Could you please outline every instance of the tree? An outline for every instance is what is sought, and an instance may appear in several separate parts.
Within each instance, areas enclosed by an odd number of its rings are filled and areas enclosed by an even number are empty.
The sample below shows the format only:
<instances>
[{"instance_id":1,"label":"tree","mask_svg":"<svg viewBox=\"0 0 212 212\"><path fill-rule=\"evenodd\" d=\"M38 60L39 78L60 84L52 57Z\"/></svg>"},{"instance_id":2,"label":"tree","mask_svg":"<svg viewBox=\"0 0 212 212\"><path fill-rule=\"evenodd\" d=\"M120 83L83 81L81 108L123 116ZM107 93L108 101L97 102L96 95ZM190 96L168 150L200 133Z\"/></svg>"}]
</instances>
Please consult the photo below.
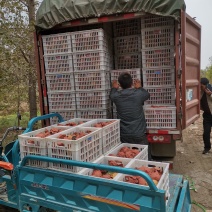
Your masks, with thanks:
<instances>
[{"instance_id":1,"label":"tree","mask_svg":"<svg viewBox=\"0 0 212 212\"><path fill-rule=\"evenodd\" d=\"M208 81L212 82L212 57L210 57L209 60L210 63L209 66L206 67L206 77L210 80Z\"/></svg>"},{"instance_id":2,"label":"tree","mask_svg":"<svg viewBox=\"0 0 212 212\"><path fill-rule=\"evenodd\" d=\"M36 77L34 53L33 37L35 16L35 12L36 6L38 2L35 0L2 0L0 3L0 26L1 30L0 45L0 83L1 91L4 89L4 92L1 93L0 98L7 99L8 101L16 97L18 104L20 104L21 98L28 96L28 102L30 114L30 118L37 116L36 85ZM12 111L14 107L8 107L8 104L13 104L6 101L0 106L6 109L10 108ZM11 96L11 98L7 98Z\"/></svg>"}]
</instances>

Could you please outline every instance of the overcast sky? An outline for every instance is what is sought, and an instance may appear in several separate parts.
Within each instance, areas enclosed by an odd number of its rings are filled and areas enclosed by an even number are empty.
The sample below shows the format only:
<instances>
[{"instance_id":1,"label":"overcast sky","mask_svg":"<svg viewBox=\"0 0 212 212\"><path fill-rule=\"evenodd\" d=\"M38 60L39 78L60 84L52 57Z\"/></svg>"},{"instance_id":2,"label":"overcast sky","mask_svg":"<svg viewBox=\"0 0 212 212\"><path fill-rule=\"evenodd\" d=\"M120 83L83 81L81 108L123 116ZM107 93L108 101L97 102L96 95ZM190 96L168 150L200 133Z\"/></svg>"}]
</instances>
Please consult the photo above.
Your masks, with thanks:
<instances>
[{"instance_id":1,"label":"overcast sky","mask_svg":"<svg viewBox=\"0 0 212 212\"><path fill-rule=\"evenodd\" d=\"M185 0L186 6L186 12L192 17L196 17L196 21L202 26L201 43L201 68L204 69L209 65L209 57L211 57L212 55L212 8L212 0Z\"/></svg>"}]
</instances>

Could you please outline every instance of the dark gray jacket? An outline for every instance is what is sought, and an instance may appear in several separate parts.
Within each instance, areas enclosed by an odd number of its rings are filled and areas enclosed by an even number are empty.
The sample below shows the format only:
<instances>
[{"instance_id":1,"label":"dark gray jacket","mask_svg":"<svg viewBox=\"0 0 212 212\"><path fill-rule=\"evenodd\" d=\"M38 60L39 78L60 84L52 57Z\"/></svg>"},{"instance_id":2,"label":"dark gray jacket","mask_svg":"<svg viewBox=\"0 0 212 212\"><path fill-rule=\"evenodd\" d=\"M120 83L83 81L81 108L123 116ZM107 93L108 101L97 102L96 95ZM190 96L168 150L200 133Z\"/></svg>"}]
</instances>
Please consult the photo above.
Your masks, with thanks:
<instances>
[{"instance_id":1,"label":"dark gray jacket","mask_svg":"<svg viewBox=\"0 0 212 212\"><path fill-rule=\"evenodd\" d=\"M136 138L140 138L144 136L146 131L146 123L143 108L144 101L146 101L150 96L150 94L143 88L136 89L134 88L119 90L112 88L110 96L111 100L113 101L116 106L118 119L120 119L120 129L121 137Z\"/></svg>"}]
</instances>

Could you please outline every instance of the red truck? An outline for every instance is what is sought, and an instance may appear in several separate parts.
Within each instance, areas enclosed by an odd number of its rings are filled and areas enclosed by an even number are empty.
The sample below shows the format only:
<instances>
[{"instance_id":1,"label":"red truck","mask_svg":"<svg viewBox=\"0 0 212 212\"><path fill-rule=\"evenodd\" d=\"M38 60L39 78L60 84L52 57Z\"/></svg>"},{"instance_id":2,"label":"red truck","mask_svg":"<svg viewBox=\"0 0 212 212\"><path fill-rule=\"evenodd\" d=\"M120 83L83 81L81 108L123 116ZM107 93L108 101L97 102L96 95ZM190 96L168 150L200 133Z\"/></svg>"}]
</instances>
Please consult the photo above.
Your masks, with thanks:
<instances>
[{"instance_id":1,"label":"red truck","mask_svg":"<svg viewBox=\"0 0 212 212\"><path fill-rule=\"evenodd\" d=\"M112 72L125 69L132 71L138 68L144 87L152 94L148 104L144 106L147 123L147 132L148 140L152 143L151 150L153 156L174 157L176 153L176 141L181 139L183 130L197 120L200 114L199 95L201 33L201 26L185 12L185 1L154 1L130 0L125 2L119 1L112 3L106 0L101 1L78 1L74 2L68 1L51 1L44 0L41 5L37 14L35 40L39 93L41 115L57 112L66 120L76 117L81 118L112 118L112 111L111 102L108 103L110 84L107 80ZM103 104L90 105L90 96L99 96L104 100ZM89 43L96 35L99 42L97 46Z\"/></svg>"}]
</instances>

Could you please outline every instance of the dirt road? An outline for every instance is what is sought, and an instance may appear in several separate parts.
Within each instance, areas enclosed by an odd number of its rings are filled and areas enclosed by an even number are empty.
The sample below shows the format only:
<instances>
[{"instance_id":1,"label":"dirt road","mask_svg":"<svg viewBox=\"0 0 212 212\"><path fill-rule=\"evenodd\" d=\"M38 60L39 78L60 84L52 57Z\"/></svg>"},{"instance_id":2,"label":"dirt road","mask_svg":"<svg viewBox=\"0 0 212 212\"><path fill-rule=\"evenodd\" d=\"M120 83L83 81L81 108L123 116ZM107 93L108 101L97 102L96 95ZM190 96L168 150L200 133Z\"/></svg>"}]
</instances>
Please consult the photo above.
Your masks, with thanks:
<instances>
[{"instance_id":1,"label":"dirt road","mask_svg":"<svg viewBox=\"0 0 212 212\"><path fill-rule=\"evenodd\" d=\"M202 118L198 119L193 125L184 130L183 135L183 142L177 142L177 155L174 160L174 167L173 172L177 174L177 173L182 174L190 178L190 185L195 188L197 191L191 190L191 199L197 203L205 207L207 211L212 211L212 151L207 155L202 154L203 149L202 130L203 132L202 123ZM192 212L205 211L198 207L194 204L192 204ZM194 186L192 186L193 182ZM211 136L212 139L212 133Z\"/></svg>"}]
</instances>

